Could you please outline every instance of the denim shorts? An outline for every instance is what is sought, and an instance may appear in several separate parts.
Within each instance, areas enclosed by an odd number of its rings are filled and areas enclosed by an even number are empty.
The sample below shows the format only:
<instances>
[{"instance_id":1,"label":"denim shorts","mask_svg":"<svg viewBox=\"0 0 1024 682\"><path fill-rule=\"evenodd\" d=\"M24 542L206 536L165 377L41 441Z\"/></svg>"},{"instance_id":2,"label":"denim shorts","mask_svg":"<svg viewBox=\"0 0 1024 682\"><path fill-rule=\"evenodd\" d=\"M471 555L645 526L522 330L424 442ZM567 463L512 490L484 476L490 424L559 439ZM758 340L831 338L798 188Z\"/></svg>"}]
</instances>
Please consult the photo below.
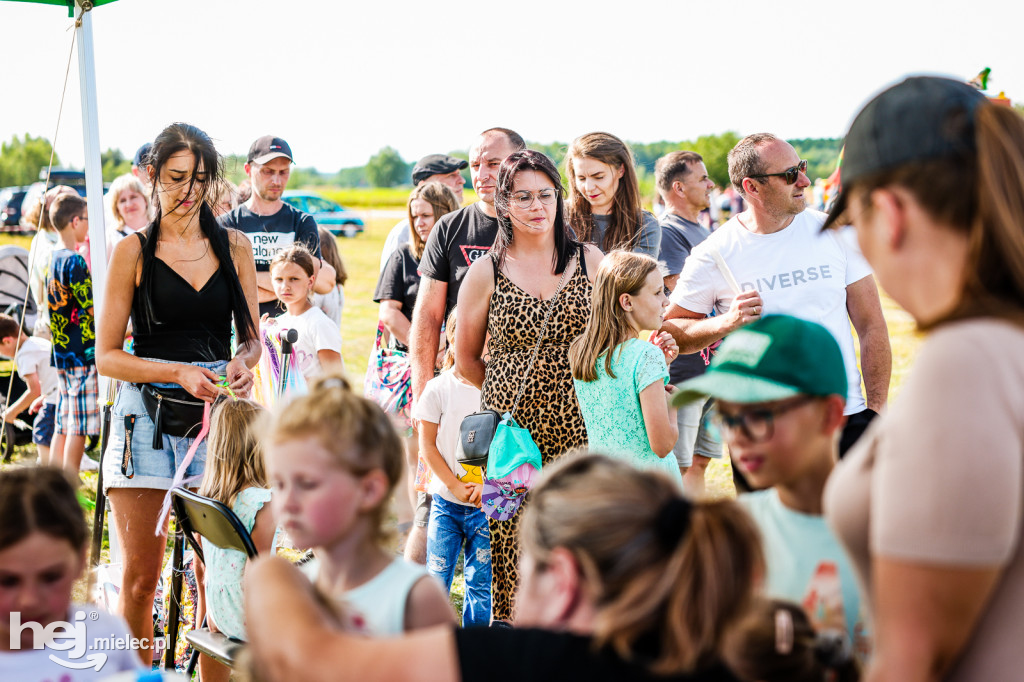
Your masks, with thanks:
<instances>
[{"instance_id":1,"label":"denim shorts","mask_svg":"<svg viewBox=\"0 0 1024 682\"><path fill-rule=\"evenodd\" d=\"M163 447L157 451L152 448L154 425L143 404L140 390L135 385L128 382L121 382L112 410L109 444L103 456L103 472L104 492L110 488L139 488L169 490L177 470L183 461L194 439L189 437L178 438L167 434L163 434ZM206 440L197 449L195 456L186 471L185 480L196 479L188 487L197 487L205 468L206 456ZM126 444L126 418L132 424L130 441L131 463L126 474L121 472ZM227 361L190 363L223 374ZM177 387L177 384L153 384L165 388Z\"/></svg>"}]
</instances>

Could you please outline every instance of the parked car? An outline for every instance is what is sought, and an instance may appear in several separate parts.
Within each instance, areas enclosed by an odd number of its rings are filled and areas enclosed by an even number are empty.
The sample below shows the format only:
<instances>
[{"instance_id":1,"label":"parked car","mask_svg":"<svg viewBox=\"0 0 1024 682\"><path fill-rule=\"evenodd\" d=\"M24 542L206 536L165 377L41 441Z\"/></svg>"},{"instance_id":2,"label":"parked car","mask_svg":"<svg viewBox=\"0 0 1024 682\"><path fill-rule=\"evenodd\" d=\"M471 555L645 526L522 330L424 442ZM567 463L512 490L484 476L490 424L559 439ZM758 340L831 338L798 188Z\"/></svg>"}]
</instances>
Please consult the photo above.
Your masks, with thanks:
<instances>
[{"instance_id":1,"label":"parked car","mask_svg":"<svg viewBox=\"0 0 1024 682\"><path fill-rule=\"evenodd\" d=\"M336 236L343 235L347 237L354 237L365 229L364 221L357 215L338 204L314 193L299 191L285 191L282 196L283 200L295 208L310 214L319 226L323 227Z\"/></svg>"},{"instance_id":2,"label":"parked car","mask_svg":"<svg viewBox=\"0 0 1024 682\"><path fill-rule=\"evenodd\" d=\"M0 189L0 225L4 228L18 225L21 217L22 205L27 189L23 187L14 186Z\"/></svg>"},{"instance_id":3,"label":"parked car","mask_svg":"<svg viewBox=\"0 0 1024 682\"><path fill-rule=\"evenodd\" d=\"M64 185L73 188L82 196L86 197L86 181L84 172L61 168L54 168L50 171L48 188L52 188L59 185ZM28 186L21 205L21 214L27 212L29 208L38 204L46 186L47 169L43 168L40 172L40 181ZM22 225L25 230L35 230L36 225Z\"/></svg>"}]
</instances>

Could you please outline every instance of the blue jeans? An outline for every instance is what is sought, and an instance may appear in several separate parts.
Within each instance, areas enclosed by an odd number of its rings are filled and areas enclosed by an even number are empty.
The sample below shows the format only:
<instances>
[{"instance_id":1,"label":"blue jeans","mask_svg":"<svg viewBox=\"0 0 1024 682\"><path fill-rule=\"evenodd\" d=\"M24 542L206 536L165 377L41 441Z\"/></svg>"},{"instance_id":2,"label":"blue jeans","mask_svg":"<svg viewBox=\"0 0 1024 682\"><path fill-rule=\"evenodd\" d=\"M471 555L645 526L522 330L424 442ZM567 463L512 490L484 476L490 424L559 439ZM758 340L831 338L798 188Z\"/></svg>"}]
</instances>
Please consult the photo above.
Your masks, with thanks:
<instances>
[{"instance_id":1,"label":"blue jeans","mask_svg":"<svg viewBox=\"0 0 1024 682\"><path fill-rule=\"evenodd\" d=\"M427 568L429 573L443 581L446 587L450 591L460 552L465 548L464 572L465 586L462 620L463 627L489 625L491 613L491 559L488 520L485 514L476 507L463 505L449 501L438 495L433 495L427 534Z\"/></svg>"}]
</instances>

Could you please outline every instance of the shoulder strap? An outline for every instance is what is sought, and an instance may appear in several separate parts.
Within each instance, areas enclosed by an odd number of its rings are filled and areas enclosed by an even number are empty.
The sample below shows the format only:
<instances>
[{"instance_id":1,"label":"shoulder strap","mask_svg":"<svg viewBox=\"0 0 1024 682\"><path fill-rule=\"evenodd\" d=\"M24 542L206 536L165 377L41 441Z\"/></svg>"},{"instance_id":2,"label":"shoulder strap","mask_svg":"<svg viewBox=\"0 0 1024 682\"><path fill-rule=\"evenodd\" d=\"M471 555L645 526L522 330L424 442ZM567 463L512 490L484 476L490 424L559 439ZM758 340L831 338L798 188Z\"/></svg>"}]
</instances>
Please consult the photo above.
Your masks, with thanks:
<instances>
[{"instance_id":1,"label":"shoulder strap","mask_svg":"<svg viewBox=\"0 0 1024 682\"><path fill-rule=\"evenodd\" d=\"M585 246L581 243L579 246L579 266L582 270L583 274L589 278L589 275L587 270L585 252Z\"/></svg>"},{"instance_id":2,"label":"shoulder strap","mask_svg":"<svg viewBox=\"0 0 1024 682\"><path fill-rule=\"evenodd\" d=\"M490 260L492 265L494 280L496 286L499 270L499 268L496 260L490 251L487 255Z\"/></svg>"}]
</instances>

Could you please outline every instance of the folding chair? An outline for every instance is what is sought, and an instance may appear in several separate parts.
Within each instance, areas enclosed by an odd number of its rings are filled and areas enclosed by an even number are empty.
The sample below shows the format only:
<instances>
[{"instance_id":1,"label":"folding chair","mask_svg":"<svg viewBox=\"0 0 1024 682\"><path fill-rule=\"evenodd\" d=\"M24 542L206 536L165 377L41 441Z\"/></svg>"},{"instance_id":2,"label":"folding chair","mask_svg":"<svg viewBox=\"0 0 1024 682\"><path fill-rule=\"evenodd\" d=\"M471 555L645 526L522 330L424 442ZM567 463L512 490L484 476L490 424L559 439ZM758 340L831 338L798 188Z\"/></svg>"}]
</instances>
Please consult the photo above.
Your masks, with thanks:
<instances>
[{"instance_id":1,"label":"folding chair","mask_svg":"<svg viewBox=\"0 0 1024 682\"><path fill-rule=\"evenodd\" d=\"M181 595L181 572L183 568L183 537L192 548L197 559L203 561L202 544L198 535L222 549L233 549L245 553L250 559L257 556L257 551L248 531L230 508L222 503L199 495L184 489L179 488L172 491L172 505L177 521L177 527L173 557L172 597L168 616L168 635L169 639L166 668L172 668L178 633L178 601ZM200 652L230 667L244 646L244 641L210 631L204 620L202 627L185 634L185 638L193 646L193 652L186 675L191 679Z\"/></svg>"}]
</instances>

